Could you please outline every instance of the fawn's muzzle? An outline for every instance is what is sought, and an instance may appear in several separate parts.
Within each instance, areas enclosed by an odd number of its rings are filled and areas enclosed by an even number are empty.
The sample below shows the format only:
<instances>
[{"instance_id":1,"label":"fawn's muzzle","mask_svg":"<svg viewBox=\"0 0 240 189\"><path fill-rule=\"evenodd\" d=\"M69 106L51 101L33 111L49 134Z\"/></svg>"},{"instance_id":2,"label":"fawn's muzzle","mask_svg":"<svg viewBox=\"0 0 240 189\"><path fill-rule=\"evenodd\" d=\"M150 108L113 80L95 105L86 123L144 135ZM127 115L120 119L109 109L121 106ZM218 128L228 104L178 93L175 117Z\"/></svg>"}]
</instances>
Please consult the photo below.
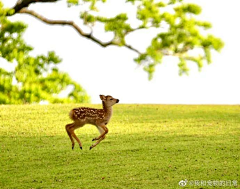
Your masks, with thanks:
<instances>
[{"instance_id":1,"label":"fawn's muzzle","mask_svg":"<svg viewBox=\"0 0 240 189\"><path fill-rule=\"evenodd\" d=\"M116 102L117 104L119 101L119 99L117 99Z\"/></svg>"}]
</instances>

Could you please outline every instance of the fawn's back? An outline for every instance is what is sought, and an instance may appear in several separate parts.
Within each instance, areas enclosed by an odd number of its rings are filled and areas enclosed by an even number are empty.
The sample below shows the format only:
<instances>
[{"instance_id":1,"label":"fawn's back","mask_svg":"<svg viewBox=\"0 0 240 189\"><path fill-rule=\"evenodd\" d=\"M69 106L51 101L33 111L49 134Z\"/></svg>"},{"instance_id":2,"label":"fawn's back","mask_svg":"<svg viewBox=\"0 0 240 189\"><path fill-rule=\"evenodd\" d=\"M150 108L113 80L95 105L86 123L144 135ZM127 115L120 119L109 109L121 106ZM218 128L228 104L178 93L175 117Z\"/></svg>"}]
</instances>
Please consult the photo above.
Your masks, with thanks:
<instances>
[{"instance_id":1,"label":"fawn's back","mask_svg":"<svg viewBox=\"0 0 240 189\"><path fill-rule=\"evenodd\" d=\"M74 121L80 121L88 123L90 122L91 123L97 121L95 120L104 119L105 114L103 109L98 109L83 107L78 107L80 108L75 108L71 110L69 114L70 118Z\"/></svg>"}]
</instances>

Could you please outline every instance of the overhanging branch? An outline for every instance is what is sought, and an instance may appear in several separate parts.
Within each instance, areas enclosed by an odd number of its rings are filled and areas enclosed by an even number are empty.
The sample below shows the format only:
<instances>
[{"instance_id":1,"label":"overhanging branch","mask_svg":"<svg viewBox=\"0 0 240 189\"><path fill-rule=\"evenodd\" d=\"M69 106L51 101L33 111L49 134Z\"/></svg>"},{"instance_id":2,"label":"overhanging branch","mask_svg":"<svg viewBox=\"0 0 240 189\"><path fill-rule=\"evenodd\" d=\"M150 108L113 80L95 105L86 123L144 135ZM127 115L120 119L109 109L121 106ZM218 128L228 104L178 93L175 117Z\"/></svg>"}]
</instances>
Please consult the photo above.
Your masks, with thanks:
<instances>
[{"instance_id":1,"label":"overhanging branch","mask_svg":"<svg viewBox=\"0 0 240 189\"><path fill-rule=\"evenodd\" d=\"M80 35L93 41L103 47L106 47L111 45L118 46L120 45L113 39L111 41L107 42L103 42L92 35L92 32L88 33L83 32L81 28L74 22L73 21L59 20L51 20L39 14L32 10L30 10L27 8L30 4L39 2L41 3L56 2L59 0L18 0L14 7L11 9L14 9L14 14L19 13L23 13L28 14L38 19L47 24L54 25L67 25L73 27ZM127 44L124 44L125 47L137 53L138 54L142 54L141 52L131 46ZM7 16L12 16L10 15L9 15Z\"/></svg>"},{"instance_id":2,"label":"overhanging branch","mask_svg":"<svg viewBox=\"0 0 240 189\"><path fill-rule=\"evenodd\" d=\"M98 44L103 47L106 47L112 45L118 46L118 44L113 40L110 41L105 43L96 38L92 35L92 31L91 33L87 33L83 32L81 28L74 22L73 21L59 20L51 20L46 18L39 14L34 11L30 10L26 8L22 8L18 13L23 13L28 14L44 22L45 23L53 25L68 25L74 28L80 35L89 39L90 39ZM139 54L141 54L141 52L129 45L126 44L122 45L129 49Z\"/></svg>"}]
</instances>

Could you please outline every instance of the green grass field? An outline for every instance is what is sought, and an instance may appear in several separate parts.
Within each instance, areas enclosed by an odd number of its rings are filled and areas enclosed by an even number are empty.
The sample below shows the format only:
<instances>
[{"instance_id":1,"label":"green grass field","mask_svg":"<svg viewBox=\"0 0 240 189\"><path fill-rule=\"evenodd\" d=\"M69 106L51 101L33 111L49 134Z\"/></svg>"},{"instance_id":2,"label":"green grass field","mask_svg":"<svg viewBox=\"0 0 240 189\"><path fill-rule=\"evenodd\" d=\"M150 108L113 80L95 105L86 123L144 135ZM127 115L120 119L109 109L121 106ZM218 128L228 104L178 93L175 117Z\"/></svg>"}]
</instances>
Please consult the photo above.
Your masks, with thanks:
<instances>
[{"instance_id":1,"label":"green grass field","mask_svg":"<svg viewBox=\"0 0 240 189\"><path fill-rule=\"evenodd\" d=\"M178 105L115 105L113 117L108 125L109 131L107 138L95 148L90 151L89 148L93 142L91 140L98 135L98 130L89 124L75 132L83 144L83 151L76 146L72 152L70 141L65 131L65 125L71 122L67 114L73 107L86 106L100 108L100 105L84 105L24 105L0 106L0 189L12 188L35 189L39 188L90 189L136 188L143 189L155 188L159 189L170 188L184 188L178 185L180 180L188 180L186 188L240 188L240 106L201 106L194 105L190 106Z\"/></svg>"}]
</instances>

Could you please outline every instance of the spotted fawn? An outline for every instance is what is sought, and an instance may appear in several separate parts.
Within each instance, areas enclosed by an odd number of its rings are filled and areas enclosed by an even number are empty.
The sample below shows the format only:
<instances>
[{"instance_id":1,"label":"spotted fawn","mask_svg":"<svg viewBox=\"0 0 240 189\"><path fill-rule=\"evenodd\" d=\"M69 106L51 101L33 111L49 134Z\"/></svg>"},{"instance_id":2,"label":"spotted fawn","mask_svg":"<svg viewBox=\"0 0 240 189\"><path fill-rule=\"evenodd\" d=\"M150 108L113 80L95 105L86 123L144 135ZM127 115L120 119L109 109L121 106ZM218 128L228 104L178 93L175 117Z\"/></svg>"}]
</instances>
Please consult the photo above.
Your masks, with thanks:
<instances>
[{"instance_id":1,"label":"spotted fawn","mask_svg":"<svg viewBox=\"0 0 240 189\"><path fill-rule=\"evenodd\" d=\"M100 135L92 140L93 141L98 141L90 147L90 150L100 143L107 136L104 136L108 133L108 129L106 126L109 122L111 118L112 114L112 106L117 103L119 102L119 100L114 98L113 97L108 95L109 96L100 95L100 99L102 100L102 104L103 108L101 109L97 109L85 107L81 107L72 109L69 114L70 118L75 122L66 125L66 130L69 137L72 143L72 149L74 149L74 137L78 143L80 147L81 150L82 148L82 144L79 139L74 132L74 130L84 126L86 124L91 124L96 126L100 133Z\"/></svg>"}]
</instances>

